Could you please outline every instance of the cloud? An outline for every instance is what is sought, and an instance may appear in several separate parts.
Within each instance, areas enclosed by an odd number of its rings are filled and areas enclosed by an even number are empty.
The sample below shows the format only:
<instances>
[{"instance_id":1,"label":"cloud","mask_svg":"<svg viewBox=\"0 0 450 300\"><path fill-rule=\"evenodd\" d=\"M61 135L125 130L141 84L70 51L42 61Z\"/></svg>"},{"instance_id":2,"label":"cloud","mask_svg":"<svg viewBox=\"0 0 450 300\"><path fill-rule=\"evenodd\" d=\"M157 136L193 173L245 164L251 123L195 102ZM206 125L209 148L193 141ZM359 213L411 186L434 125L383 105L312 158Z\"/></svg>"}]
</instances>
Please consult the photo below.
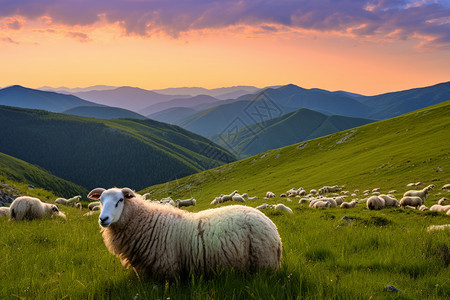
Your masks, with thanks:
<instances>
[{"instance_id":1,"label":"cloud","mask_svg":"<svg viewBox=\"0 0 450 300\"><path fill-rule=\"evenodd\" d=\"M17 45L20 44L20 43L14 40L9 37L1 37L0 40L1 41L8 43L15 44Z\"/></svg>"},{"instance_id":2,"label":"cloud","mask_svg":"<svg viewBox=\"0 0 450 300\"><path fill-rule=\"evenodd\" d=\"M450 22L436 22L450 16L450 6L443 1L429 0L371 0L367 1L353 0L314 0L145 0L44 0L40 1L30 0L17 0L13 1L0 2L0 17L22 16L27 19L36 19L43 16L50 17L53 24L91 26L103 20L120 25L128 35L149 36L159 31L175 37L181 33L193 30L214 29L240 25L254 26L269 32L277 26L281 26L325 32L334 32L353 35L357 37L376 38L392 37L394 32L399 33L404 38L409 39L427 35L429 41L446 44L450 42Z\"/></svg>"},{"instance_id":3,"label":"cloud","mask_svg":"<svg viewBox=\"0 0 450 300\"><path fill-rule=\"evenodd\" d=\"M76 39L81 42L87 42L91 41L91 40L87 34L79 32L67 32L66 34L68 37Z\"/></svg>"}]
</instances>

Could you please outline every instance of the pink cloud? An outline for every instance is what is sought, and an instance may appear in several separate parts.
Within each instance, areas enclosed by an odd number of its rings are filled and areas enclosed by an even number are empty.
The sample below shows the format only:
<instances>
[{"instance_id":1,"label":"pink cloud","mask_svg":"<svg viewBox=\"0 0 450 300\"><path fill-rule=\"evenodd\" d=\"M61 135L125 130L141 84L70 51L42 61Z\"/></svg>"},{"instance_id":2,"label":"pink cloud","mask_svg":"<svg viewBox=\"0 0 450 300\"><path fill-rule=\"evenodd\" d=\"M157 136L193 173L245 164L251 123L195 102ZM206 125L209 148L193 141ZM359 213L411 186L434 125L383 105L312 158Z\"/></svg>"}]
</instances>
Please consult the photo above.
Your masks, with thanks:
<instances>
[{"instance_id":1,"label":"pink cloud","mask_svg":"<svg viewBox=\"0 0 450 300\"><path fill-rule=\"evenodd\" d=\"M254 26L271 33L267 24L320 31L346 33L352 27L351 33L356 36L383 38L394 32L402 32L402 36L407 39L419 36L428 36L432 42L446 45L450 44L450 22L435 22L431 20L441 20L450 16L450 7L446 1L372 0L368 1L352 0L335 1L331 0L245 0L127 0L44 0L40 1L28 0L15 0L0 4L0 17L20 16L30 19L35 19L44 16L51 18L52 23L70 26L80 25L85 26L94 25L102 19L118 24L129 34L144 36L148 36L156 32L162 32L175 37L184 32L240 25Z\"/></svg>"}]
</instances>

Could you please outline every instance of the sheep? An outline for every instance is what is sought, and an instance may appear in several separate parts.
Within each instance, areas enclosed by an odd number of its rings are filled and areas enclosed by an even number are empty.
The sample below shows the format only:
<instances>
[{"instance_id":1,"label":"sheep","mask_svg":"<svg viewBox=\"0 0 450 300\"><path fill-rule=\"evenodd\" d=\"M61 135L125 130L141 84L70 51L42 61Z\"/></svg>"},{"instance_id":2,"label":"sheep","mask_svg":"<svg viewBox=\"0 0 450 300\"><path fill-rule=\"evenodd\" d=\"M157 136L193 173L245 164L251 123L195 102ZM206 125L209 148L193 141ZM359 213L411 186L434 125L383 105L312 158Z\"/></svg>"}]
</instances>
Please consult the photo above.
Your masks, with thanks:
<instances>
[{"instance_id":1,"label":"sheep","mask_svg":"<svg viewBox=\"0 0 450 300\"><path fill-rule=\"evenodd\" d=\"M450 189L450 184L444 184L441 189L443 190Z\"/></svg>"},{"instance_id":2,"label":"sheep","mask_svg":"<svg viewBox=\"0 0 450 300\"><path fill-rule=\"evenodd\" d=\"M442 225L432 225L428 227L427 228L427 232L433 231L435 230L439 230L450 229L450 224L446 224Z\"/></svg>"},{"instance_id":3,"label":"sheep","mask_svg":"<svg viewBox=\"0 0 450 300\"><path fill-rule=\"evenodd\" d=\"M356 204L360 203L356 200L354 200L350 202L343 202L340 206L340 208L353 208L357 205Z\"/></svg>"},{"instance_id":4,"label":"sheep","mask_svg":"<svg viewBox=\"0 0 450 300\"><path fill-rule=\"evenodd\" d=\"M450 205L441 205L438 204L434 205L430 207L430 211L442 212L446 213L449 209L450 211Z\"/></svg>"},{"instance_id":5,"label":"sheep","mask_svg":"<svg viewBox=\"0 0 450 300\"><path fill-rule=\"evenodd\" d=\"M211 201L210 205L213 205L218 204L223 202L222 199L222 197L220 196L218 197L214 197L216 198L212 201Z\"/></svg>"},{"instance_id":6,"label":"sheep","mask_svg":"<svg viewBox=\"0 0 450 300\"><path fill-rule=\"evenodd\" d=\"M67 217L61 212L60 212L57 206L52 204L44 203L39 199L37 198L26 196L22 196L17 198L11 203L10 210L10 220L28 220L39 219L43 218L47 216L58 216L63 218Z\"/></svg>"},{"instance_id":7,"label":"sheep","mask_svg":"<svg viewBox=\"0 0 450 300\"><path fill-rule=\"evenodd\" d=\"M196 200L194 198L190 198L190 199L183 200L177 199L176 201L177 205L175 205L179 208L184 206L188 207L186 206L195 206L196 204Z\"/></svg>"},{"instance_id":8,"label":"sheep","mask_svg":"<svg viewBox=\"0 0 450 300\"><path fill-rule=\"evenodd\" d=\"M390 194L395 194L399 191L395 190L391 190L387 193Z\"/></svg>"},{"instance_id":9,"label":"sheep","mask_svg":"<svg viewBox=\"0 0 450 300\"><path fill-rule=\"evenodd\" d=\"M373 190L372 188L372 193L376 192L380 192L380 188L374 188Z\"/></svg>"},{"instance_id":10,"label":"sheep","mask_svg":"<svg viewBox=\"0 0 450 300\"><path fill-rule=\"evenodd\" d=\"M420 197L425 201L430 190L431 191L434 187L434 185L432 184L428 186L421 190L410 190L404 193L403 197L414 196Z\"/></svg>"},{"instance_id":11,"label":"sheep","mask_svg":"<svg viewBox=\"0 0 450 300\"><path fill-rule=\"evenodd\" d=\"M329 207L331 206L330 202L321 200L315 202L314 203L311 207L311 204L310 207L315 208L325 207Z\"/></svg>"},{"instance_id":12,"label":"sheep","mask_svg":"<svg viewBox=\"0 0 450 300\"><path fill-rule=\"evenodd\" d=\"M100 200L102 204L102 209L99 218L99 223L102 228L102 236L107 249L113 254L119 257L124 266L133 268L138 271L143 271L159 278L167 278L171 279L188 274L207 275L224 268L229 269L255 271L268 268L275 270L281 268L282 248L282 243L275 224L266 216L255 208L239 205L232 205L193 213L181 210L175 207L158 205L144 200L128 188L113 188L108 190L97 188L88 193L88 198Z\"/></svg>"},{"instance_id":13,"label":"sheep","mask_svg":"<svg viewBox=\"0 0 450 300\"><path fill-rule=\"evenodd\" d=\"M10 216L10 208L8 207L0 207L0 217L6 216Z\"/></svg>"},{"instance_id":14,"label":"sheep","mask_svg":"<svg viewBox=\"0 0 450 300\"><path fill-rule=\"evenodd\" d=\"M247 200L256 200L259 198L256 196L251 196L253 197L248 197Z\"/></svg>"},{"instance_id":15,"label":"sheep","mask_svg":"<svg viewBox=\"0 0 450 300\"><path fill-rule=\"evenodd\" d=\"M426 206L424 204L423 206L422 204L419 208L419 211L425 211L430 209Z\"/></svg>"},{"instance_id":16,"label":"sheep","mask_svg":"<svg viewBox=\"0 0 450 300\"><path fill-rule=\"evenodd\" d=\"M406 186L408 187L415 186L415 183L408 183Z\"/></svg>"},{"instance_id":17,"label":"sheep","mask_svg":"<svg viewBox=\"0 0 450 300\"><path fill-rule=\"evenodd\" d=\"M317 190L315 189L311 189L309 193L314 195L317 194Z\"/></svg>"},{"instance_id":18,"label":"sheep","mask_svg":"<svg viewBox=\"0 0 450 300\"><path fill-rule=\"evenodd\" d=\"M413 206L415 207L420 206L424 204L424 200L420 197L416 196L406 196L408 197L403 197L400 201L400 205L404 207L407 206Z\"/></svg>"},{"instance_id":19,"label":"sheep","mask_svg":"<svg viewBox=\"0 0 450 300\"><path fill-rule=\"evenodd\" d=\"M222 195L221 198L222 198L222 202L231 201L233 196L239 192L236 190L231 193L232 194L226 195Z\"/></svg>"},{"instance_id":20,"label":"sheep","mask_svg":"<svg viewBox=\"0 0 450 300\"><path fill-rule=\"evenodd\" d=\"M271 205L265 203L263 204L262 204L256 207L256 209L262 210L260 209L266 209L271 207Z\"/></svg>"},{"instance_id":21,"label":"sheep","mask_svg":"<svg viewBox=\"0 0 450 300\"><path fill-rule=\"evenodd\" d=\"M447 210L446 216L447 215L449 215L450 217L450 210Z\"/></svg>"},{"instance_id":22,"label":"sheep","mask_svg":"<svg viewBox=\"0 0 450 300\"><path fill-rule=\"evenodd\" d=\"M266 198L273 198L277 196L272 192L268 191L266 194Z\"/></svg>"},{"instance_id":23,"label":"sheep","mask_svg":"<svg viewBox=\"0 0 450 300\"><path fill-rule=\"evenodd\" d=\"M100 202L99 201L95 201L90 203L89 204L88 206L89 210L93 210L94 207L99 206L100 206Z\"/></svg>"},{"instance_id":24,"label":"sheep","mask_svg":"<svg viewBox=\"0 0 450 300\"><path fill-rule=\"evenodd\" d=\"M414 186L420 186L424 184L422 182L418 182L414 184L416 185Z\"/></svg>"},{"instance_id":25,"label":"sheep","mask_svg":"<svg viewBox=\"0 0 450 300\"><path fill-rule=\"evenodd\" d=\"M438 201L439 206L440 205L443 205L445 201L449 200L448 199L444 197L442 198Z\"/></svg>"},{"instance_id":26,"label":"sheep","mask_svg":"<svg viewBox=\"0 0 450 300\"><path fill-rule=\"evenodd\" d=\"M62 198L57 198L55 201L55 203L67 206L75 206L76 203L80 203L79 202L82 196L78 195L68 199Z\"/></svg>"},{"instance_id":27,"label":"sheep","mask_svg":"<svg viewBox=\"0 0 450 300\"><path fill-rule=\"evenodd\" d=\"M366 207L371 210L379 210L385 207L385 200L382 198L378 196L372 196L367 200L366 205Z\"/></svg>"},{"instance_id":28,"label":"sheep","mask_svg":"<svg viewBox=\"0 0 450 300\"><path fill-rule=\"evenodd\" d=\"M149 191L148 193L145 193L141 196L146 200L150 200L151 198L151 194Z\"/></svg>"},{"instance_id":29,"label":"sheep","mask_svg":"<svg viewBox=\"0 0 450 300\"><path fill-rule=\"evenodd\" d=\"M78 203L75 203L75 207L81 210L82 210L82 204L80 202L76 202Z\"/></svg>"},{"instance_id":30,"label":"sheep","mask_svg":"<svg viewBox=\"0 0 450 300\"><path fill-rule=\"evenodd\" d=\"M273 206L273 209L276 211L284 211L288 212L292 214L293 213L292 209L288 207L283 204L277 204Z\"/></svg>"},{"instance_id":31,"label":"sheep","mask_svg":"<svg viewBox=\"0 0 450 300\"><path fill-rule=\"evenodd\" d=\"M377 197L383 198L385 202L385 207L392 206L396 207L400 207L400 204L398 200L394 198L389 196L389 195L382 194Z\"/></svg>"},{"instance_id":32,"label":"sheep","mask_svg":"<svg viewBox=\"0 0 450 300\"><path fill-rule=\"evenodd\" d=\"M245 200L243 196L238 194L236 194L232 197L232 201L245 202Z\"/></svg>"}]
</instances>

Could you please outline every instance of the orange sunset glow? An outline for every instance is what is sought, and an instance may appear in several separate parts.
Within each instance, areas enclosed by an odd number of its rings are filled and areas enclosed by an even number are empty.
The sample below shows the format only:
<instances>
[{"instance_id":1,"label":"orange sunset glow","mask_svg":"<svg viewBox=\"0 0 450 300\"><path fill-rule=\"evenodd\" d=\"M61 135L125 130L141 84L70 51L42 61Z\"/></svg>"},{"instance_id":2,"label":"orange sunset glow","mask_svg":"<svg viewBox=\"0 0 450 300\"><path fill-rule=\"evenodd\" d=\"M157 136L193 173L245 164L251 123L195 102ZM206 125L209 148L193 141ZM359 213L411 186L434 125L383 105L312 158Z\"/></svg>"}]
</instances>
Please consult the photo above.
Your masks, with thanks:
<instances>
[{"instance_id":1,"label":"orange sunset glow","mask_svg":"<svg viewBox=\"0 0 450 300\"><path fill-rule=\"evenodd\" d=\"M307 88L321 88L329 90L342 90L369 95L435 84L450 80L450 6L448 1L351 1L337 4L327 1L247 1L97 1L16 1L8 3L0 3L0 87L18 84L32 88L47 86L84 87L99 84L119 86L133 86L149 89L188 86L199 86L210 88L238 85L251 85L259 87L292 83Z\"/></svg>"}]
</instances>

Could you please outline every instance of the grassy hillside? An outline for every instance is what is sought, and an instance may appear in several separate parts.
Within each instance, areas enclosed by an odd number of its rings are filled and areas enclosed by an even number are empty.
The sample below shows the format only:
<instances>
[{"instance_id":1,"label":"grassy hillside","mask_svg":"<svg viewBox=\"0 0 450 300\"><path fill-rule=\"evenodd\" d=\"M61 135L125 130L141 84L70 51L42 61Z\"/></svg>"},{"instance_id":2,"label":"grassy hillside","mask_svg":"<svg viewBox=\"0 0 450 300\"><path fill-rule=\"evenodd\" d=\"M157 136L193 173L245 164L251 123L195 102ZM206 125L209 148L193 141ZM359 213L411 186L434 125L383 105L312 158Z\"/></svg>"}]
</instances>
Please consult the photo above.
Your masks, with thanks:
<instances>
[{"instance_id":1,"label":"grassy hillside","mask_svg":"<svg viewBox=\"0 0 450 300\"><path fill-rule=\"evenodd\" d=\"M0 107L0 151L40 166L60 177L90 189L99 185L107 187L116 186L132 186L139 189L152 184L178 178L235 160L233 156L208 140L185 130L179 127L150 120L108 120L92 119L10 107Z\"/></svg>"},{"instance_id":2,"label":"grassy hillside","mask_svg":"<svg viewBox=\"0 0 450 300\"><path fill-rule=\"evenodd\" d=\"M253 124L239 130L230 139L227 132L211 137L213 141L234 153L240 157L247 157L253 155L272 149L279 148L322 136L373 122L372 120L360 118L341 116L329 116L307 109L301 109L266 121Z\"/></svg>"},{"instance_id":3,"label":"grassy hillside","mask_svg":"<svg viewBox=\"0 0 450 300\"><path fill-rule=\"evenodd\" d=\"M146 119L146 117L132 111L116 107L100 106L90 107L92 106L81 106L62 111L62 113L77 116L94 118L103 119L116 119L120 118L139 119Z\"/></svg>"},{"instance_id":4,"label":"grassy hillside","mask_svg":"<svg viewBox=\"0 0 450 300\"><path fill-rule=\"evenodd\" d=\"M51 174L45 170L37 166L33 165L21 160L2 153L0 153L0 182L5 183L16 188L21 195L29 195L39 197L42 199L50 200L55 195L62 197L71 197L74 195L81 195L85 196L87 189L57 177ZM30 184L35 188L29 188ZM44 190L51 192L49 193L45 192Z\"/></svg>"},{"instance_id":5,"label":"grassy hillside","mask_svg":"<svg viewBox=\"0 0 450 300\"><path fill-rule=\"evenodd\" d=\"M171 124L176 124L182 120L199 112L191 108L183 107L173 107L175 108L171 108L152 114L148 115L147 117L154 120Z\"/></svg>"},{"instance_id":6,"label":"grassy hillside","mask_svg":"<svg viewBox=\"0 0 450 300\"><path fill-rule=\"evenodd\" d=\"M236 189L242 193L246 192L262 197L268 189L278 194L291 188L301 186L306 189L319 188L324 185L347 185L348 190L381 187L384 192L393 189L404 190L407 183L421 181L427 183L433 182L437 185L450 182L450 150L448 140L450 133L450 100L437 105L391 119L377 122L294 145L270 151L211 170L203 172L171 182L146 188L143 192L153 191L156 197L170 194L174 197L193 196L200 199L199 203L208 203L222 193L229 193Z\"/></svg>"}]
</instances>

